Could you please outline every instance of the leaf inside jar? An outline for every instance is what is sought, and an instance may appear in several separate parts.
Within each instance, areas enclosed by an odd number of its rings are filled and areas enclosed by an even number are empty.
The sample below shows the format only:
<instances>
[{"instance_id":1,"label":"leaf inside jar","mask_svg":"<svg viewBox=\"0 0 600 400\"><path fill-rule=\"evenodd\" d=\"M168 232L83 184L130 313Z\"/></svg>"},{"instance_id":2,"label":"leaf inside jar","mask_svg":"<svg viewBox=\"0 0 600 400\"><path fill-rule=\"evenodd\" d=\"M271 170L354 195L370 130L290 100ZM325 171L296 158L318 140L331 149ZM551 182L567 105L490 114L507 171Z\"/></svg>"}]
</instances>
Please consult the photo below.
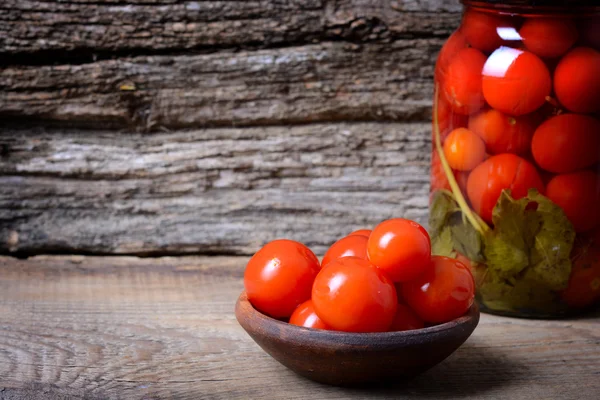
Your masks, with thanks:
<instances>
[{"instance_id":1,"label":"leaf inside jar","mask_svg":"<svg viewBox=\"0 0 600 400\"><path fill-rule=\"evenodd\" d=\"M477 267L477 280L480 299L490 308L498 310L533 308L542 309L556 302L556 292L567 287L571 270L571 261L570 257L575 238L574 228L560 207L535 190L530 190L527 197L517 200L512 198L509 191L504 191L494 209L493 214L494 227L482 234L475 230L463 214L450 192L440 191L434 193L431 208L432 243L434 254L455 257L458 252L473 262L471 268Z\"/></svg>"}]
</instances>

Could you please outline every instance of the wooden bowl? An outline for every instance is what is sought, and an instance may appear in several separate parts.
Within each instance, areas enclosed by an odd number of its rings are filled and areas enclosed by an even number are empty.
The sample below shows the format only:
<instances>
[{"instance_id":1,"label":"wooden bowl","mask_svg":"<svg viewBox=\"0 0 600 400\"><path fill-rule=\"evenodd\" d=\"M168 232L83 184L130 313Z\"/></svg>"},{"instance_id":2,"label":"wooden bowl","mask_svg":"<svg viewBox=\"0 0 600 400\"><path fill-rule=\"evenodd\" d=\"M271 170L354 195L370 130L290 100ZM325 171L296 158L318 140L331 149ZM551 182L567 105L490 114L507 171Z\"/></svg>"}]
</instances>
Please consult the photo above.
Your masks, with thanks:
<instances>
[{"instance_id":1,"label":"wooden bowl","mask_svg":"<svg viewBox=\"0 0 600 400\"><path fill-rule=\"evenodd\" d=\"M298 374L312 380L330 385L350 386L367 384L413 377L431 368L445 359L461 346L472 333L479 322L479 309L475 303L464 316L448 323L413 331L377 333L351 333L310 329L289 324L272 318L257 311L248 300L246 293L242 292L236 304L235 314L238 321L243 328L259 346L276 360Z\"/></svg>"}]
</instances>

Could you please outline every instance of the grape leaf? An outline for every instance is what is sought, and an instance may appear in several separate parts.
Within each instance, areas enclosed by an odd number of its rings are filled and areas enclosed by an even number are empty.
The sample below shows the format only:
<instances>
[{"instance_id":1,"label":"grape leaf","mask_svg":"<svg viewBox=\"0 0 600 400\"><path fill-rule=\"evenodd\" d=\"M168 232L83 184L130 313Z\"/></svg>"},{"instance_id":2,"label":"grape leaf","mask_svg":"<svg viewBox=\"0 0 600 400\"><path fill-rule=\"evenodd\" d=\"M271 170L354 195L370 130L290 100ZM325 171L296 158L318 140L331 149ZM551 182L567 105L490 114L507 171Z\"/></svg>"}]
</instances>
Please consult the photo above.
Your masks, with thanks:
<instances>
[{"instance_id":1,"label":"grape leaf","mask_svg":"<svg viewBox=\"0 0 600 400\"><path fill-rule=\"evenodd\" d=\"M453 247L452 234L450 228L446 226L438 235L432 236L431 242L432 248L432 254L434 255L450 257L454 258L456 254Z\"/></svg>"},{"instance_id":2,"label":"grape leaf","mask_svg":"<svg viewBox=\"0 0 600 400\"><path fill-rule=\"evenodd\" d=\"M506 277L512 276L520 272L529 265L529 249L525 239L526 233L526 222L524 218L525 210L529 202L524 199L516 201L512 199L508 191L503 191L492 213L492 220L494 224L494 230L487 233L485 237L485 243L484 254L488 267L492 269L501 276Z\"/></svg>"},{"instance_id":3,"label":"grape leaf","mask_svg":"<svg viewBox=\"0 0 600 400\"><path fill-rule=\"evenodd\" d=\"M503 191L493 213L494 230L486 235L484 252L488 267L500 278L518 279L555 291L566 289L571 271L571 261L570 256L575 238L574 228L560 207L534 189L531 189L526 197L515 201L511 196L509 191Z\"/></svg>"},{"instance_id":4,"label":"grape leaf","mask_svg":"<svg viewBox=\"0 0 600 400\"><path fill-rule=\"evenodd\" d=\"M547 313L549 316L556 312L558 302L556 293L546 286L537 281L535 277L530 276L528 271L522 276L505 279L499 276L492 271L488 269L484 279L479 283L477 296L479 300L487 307L494 310L499 311L522 313L526 313L530 312L534 314Z\"/></svg>"},{"instance_id":5,"label":"grape leaf","mask_svg":"<svg viewBox=\"0 0 600 400\"><path fill-rule=\"evenodd\" d=\"M483 248L484 244L482 235L467 221L466 221L461 212L457 212L448 217L448 223L450 227L454 249L471 260L478 263L486 261L483 255Z\"/></svg>"},{"instance_id":6,"label":"grape leaf","mask_svg":"<svg viewBox=\"0 0 600 400\"><path fill-rule=\"evenodd\" d=\"M561 290L566 289L571 271L571 253L575 239L575 232L572 225L560 207L536 191L530 191L528 199L536 203L537 207L535 214L531 213L525 218L529 232L535 232L530 254L530 271L532 279L541 283L553 290Z\"/></svg>"},{"instance_id":7,"label":"grape leaf","mask_svg":"<svg viewBox=\"0 0 600 400\"><path fill-rule=\"evenodd\" d=\"M433 193L431 202L429 218L429 231L431 236L434 237L440 234L446 226L448 217L453 213L460 210L460 209L451 192L444 190L439 190Z\"/></svg>"}]
</instances>

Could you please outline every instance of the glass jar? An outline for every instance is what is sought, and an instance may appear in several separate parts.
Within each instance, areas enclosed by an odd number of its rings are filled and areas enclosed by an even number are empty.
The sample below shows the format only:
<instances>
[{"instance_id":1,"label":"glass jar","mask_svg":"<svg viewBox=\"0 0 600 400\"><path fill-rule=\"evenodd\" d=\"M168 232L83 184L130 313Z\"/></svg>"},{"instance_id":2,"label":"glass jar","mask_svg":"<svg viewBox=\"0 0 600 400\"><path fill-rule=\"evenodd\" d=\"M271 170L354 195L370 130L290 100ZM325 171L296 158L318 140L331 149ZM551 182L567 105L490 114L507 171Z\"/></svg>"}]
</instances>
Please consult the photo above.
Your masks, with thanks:
<instances>
[{"instance_id":1,"label":"glass jar","mask_svg":"<svg viewBox=\"0 0 600 400\"><path fill-rule=\"evenodd\" d=\"M433 144L429 225L434 253L460 259L472 269L477 285L477 298L483 311L516 316L548 318L568 315L591 307L600 300L600 5L597 1L547 0L465 1L465 11L460 25L443 46L436 63L433 120Z\"/></svg>"}]
</instances>

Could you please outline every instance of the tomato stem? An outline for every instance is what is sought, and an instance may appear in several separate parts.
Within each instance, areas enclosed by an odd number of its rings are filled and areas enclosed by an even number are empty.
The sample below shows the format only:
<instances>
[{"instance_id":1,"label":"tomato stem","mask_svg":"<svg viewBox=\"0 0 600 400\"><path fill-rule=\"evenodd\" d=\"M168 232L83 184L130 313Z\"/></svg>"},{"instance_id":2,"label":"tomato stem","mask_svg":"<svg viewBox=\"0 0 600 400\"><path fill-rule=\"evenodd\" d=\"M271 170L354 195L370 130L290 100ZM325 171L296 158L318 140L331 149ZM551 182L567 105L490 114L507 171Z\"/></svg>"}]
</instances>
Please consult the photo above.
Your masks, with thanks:
<instances>
[{"instance_id":1,"label":"tomato stem","mask_svg":"<svg viewBox=\"0 0 600 400\"><path fill-rule=\"evenodd\" d=\"M438 105L439 87L437 83L435 87L434 110L433 116L434 122L434 132L436 149L439 155L443 170L447 178L453 194L463 214L476 230L482 235L486 232L489 228L485 222L478 218L474 214L468 205L464 197L445 156L442 145L438 117Z\"/></svg>"}]
</instances>

